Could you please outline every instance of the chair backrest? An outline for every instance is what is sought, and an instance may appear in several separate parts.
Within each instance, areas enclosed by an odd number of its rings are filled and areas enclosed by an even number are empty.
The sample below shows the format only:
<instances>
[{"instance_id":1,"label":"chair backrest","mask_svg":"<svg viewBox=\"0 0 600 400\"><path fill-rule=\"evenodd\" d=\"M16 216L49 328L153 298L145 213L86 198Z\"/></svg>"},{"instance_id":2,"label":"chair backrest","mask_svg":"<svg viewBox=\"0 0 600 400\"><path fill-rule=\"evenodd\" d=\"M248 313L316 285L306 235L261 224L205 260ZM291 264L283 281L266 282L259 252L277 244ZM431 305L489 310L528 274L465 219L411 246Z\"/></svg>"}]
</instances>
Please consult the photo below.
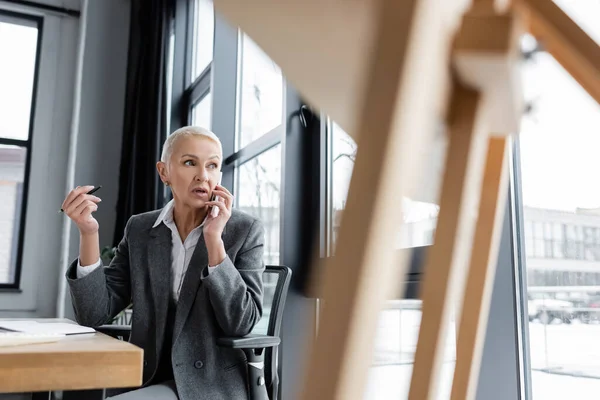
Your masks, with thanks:
<instances>
[{"instance_id":1,"label":"chair backrest","mask_svg":"<svg viewBox=\"0 0 600 400\"><path fill-rule=\"evenodd\" d=\"M280 336L284 308L292 273L290 268L283 266L269 266L266 267L263 277L264 294L263 295L263 314L262 318L252 331L253 334L260 334L272 336ZM269 394L270 400L276 400L278 393L280 372L278 359L279 349L277 348L265 350L265 381Z\"/></svg>"}]
</instances>

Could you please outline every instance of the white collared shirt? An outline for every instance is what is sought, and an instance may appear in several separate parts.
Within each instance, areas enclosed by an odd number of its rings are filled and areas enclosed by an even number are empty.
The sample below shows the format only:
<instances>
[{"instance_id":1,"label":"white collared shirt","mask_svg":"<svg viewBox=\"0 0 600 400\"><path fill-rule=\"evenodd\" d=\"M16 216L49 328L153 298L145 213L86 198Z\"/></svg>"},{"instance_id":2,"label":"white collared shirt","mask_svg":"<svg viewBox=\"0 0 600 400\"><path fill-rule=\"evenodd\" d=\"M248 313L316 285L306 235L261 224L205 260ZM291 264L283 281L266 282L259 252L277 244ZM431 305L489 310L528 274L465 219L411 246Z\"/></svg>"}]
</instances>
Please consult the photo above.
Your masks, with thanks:
<instances>
[{"instance_id":1,"label":"white collared shirt","mask_svg":"<svg viewBox=\"0 0 600 400\"><path fill-rule=\"evenodd\" d=\"M172 280L172 296L176 302L179 297L179 293L189 264L197 244L202 234L203 223L191 231L183 243L181 239L173 218L173 212L174 202L172 199L163 209L152 228L155 228L163 222L171 231L172 235L172 264L171 268ZM95 264L88 266L82 266L78 264L77 271L77 277L82 278L103 264L100 259ZM218 265L216 266L208 266L208 272L211 273Z\"/></svg>"}]
</instances>

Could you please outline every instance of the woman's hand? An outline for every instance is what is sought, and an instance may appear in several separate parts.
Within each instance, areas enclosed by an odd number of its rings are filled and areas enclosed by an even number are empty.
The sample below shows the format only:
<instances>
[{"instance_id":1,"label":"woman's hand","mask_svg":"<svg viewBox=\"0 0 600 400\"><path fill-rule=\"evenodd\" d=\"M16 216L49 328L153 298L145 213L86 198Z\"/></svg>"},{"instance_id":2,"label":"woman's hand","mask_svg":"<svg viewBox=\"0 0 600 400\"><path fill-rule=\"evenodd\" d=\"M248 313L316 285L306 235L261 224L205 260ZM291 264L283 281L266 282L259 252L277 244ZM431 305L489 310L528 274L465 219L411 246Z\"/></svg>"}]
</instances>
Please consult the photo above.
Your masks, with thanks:
<instances>
[{"instance_id":1,"label":"woman's hand","mask_svg":"<svg viewBox=\"0 0 600 400\"><path fill-rule=\"evenodd\" d=\"M81 235L83 236L97 233L99 229L99 225L97 221L92 215L93 212L97 211L98 207L97 203L101 202L101 199L93 195L86 194L94 187L92 186L83 186L76 188L69 193L63 203L62 208L67 216L78 226Z\"/></svg>"},{"instance_id":2,"label":"woman's hand","mask_svg":"<svg viewBox=\"0 0 600 400\"><path fill-rule=\"evenodd\" d=\"M207 206L212 207L219 207L219 214L214 218L210 208L204 224L203 231L206 240L210 240L219 239L220 241L225 225L231 216L233 201L233 196L224 186L217 185L213 190L213 194L220 197L217 201L210 201L206 203Z\"/></svg>"},{"instance_id":3,"label":"woman's hand","mask_svg":"<svg viewBox=\"0 0 600 400\"><path fill-rule=\"evenodd\" d=\"M220 197L218 201L212 201L205 203L210 207L219 207L219 213L217 217L213 217L210 208L203 227L203 232L209 257L209 265L214 266L218 265L225 259L226 255L223 242L221 237L225 226L231 216L233 201L233 195L223 186L217 185L213 190L213 194Z\"/></svg>"}]
</instances>

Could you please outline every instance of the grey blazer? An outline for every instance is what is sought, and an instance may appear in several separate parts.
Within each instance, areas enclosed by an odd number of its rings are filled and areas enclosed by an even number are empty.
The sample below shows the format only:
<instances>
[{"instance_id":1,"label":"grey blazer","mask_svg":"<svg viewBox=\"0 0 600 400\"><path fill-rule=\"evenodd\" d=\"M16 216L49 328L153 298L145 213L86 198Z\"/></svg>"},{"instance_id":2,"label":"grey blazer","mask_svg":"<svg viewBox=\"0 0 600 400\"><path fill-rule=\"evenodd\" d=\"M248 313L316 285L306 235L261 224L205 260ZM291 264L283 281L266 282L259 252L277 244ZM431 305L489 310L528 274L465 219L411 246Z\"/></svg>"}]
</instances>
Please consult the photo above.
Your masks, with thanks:
<instances>
[{"instance_id":1,"label":"grey blazer","mask_svg":"<svg viewBox=\"0 0 600 400\"><path fill-rule=\"evenodd\" d=\"M227 257L225 262L208 275L208 256L203 236L199 239L182 285L173 328L172 365L180 400L207 399L214 400L247 399L246 358L241 350L220 348L216 343L217 338L225 336L241 336L249 334L262 315L264 230L260 221L240 211L234 209L223 236ZM128 222L114 258L108 267L98 268L81 279L76 279L77 259L69 266L67 277L77 321L86 326L98 326L109 322L128 305L133 302L133 312L130 342L144 349L144 361L143 380L144 386L151 384L158 365L158 358L162 351L171 285L171 232L164 223L152 228L161 210L158 210L132 217Z\"/></svg>"}]
</instances>

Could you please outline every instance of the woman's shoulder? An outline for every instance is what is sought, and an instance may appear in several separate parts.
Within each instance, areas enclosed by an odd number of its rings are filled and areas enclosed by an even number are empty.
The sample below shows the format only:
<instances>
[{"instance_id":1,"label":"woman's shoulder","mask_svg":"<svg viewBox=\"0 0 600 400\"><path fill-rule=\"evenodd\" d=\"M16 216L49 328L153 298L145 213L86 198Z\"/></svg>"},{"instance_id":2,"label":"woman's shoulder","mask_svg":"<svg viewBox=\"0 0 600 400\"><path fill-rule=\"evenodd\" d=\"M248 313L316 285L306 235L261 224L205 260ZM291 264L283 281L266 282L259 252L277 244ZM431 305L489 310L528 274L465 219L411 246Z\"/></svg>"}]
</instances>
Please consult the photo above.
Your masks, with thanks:
<instances>
[{"instance_id":1,"label":"woman's shoulder","mask_svg":"<svg viewBox=\"0 0 600 400\"><path fill-rule=\"evenodd\" d=\"M227 223L227 227L229 228L233 227L239 229L247 230L252 227L261 228L262 224L259 218L255 217L248 213L233 207L232 214L229 221Z\"/></svg>"},{"instance_id":2,"label":"woman's shoulder","mask_svg":"<svg viewBox=\"0 0 600 400\"><path fill-rule=\"evenodd\" d=\"M264 228L262 223L259 218L257 218L248 213L233 207L231 216L225 227L224 237L229 244L236 242L237 243L250 243L250 245L256 241L264 237Z\"/></svg>"},{"instance_id":3,"label":"woman's shoulder","mask_svg":"<svg viewBox=\"0 0 600 400\"><path fill-rule=\"evenodd\" d=\"M151 228L156 222L161 212L160 208L159 210L155 210L131 216L128 222L128 229L136 231L141 230L147 230Z\"/></svg>"}]
</instances>

